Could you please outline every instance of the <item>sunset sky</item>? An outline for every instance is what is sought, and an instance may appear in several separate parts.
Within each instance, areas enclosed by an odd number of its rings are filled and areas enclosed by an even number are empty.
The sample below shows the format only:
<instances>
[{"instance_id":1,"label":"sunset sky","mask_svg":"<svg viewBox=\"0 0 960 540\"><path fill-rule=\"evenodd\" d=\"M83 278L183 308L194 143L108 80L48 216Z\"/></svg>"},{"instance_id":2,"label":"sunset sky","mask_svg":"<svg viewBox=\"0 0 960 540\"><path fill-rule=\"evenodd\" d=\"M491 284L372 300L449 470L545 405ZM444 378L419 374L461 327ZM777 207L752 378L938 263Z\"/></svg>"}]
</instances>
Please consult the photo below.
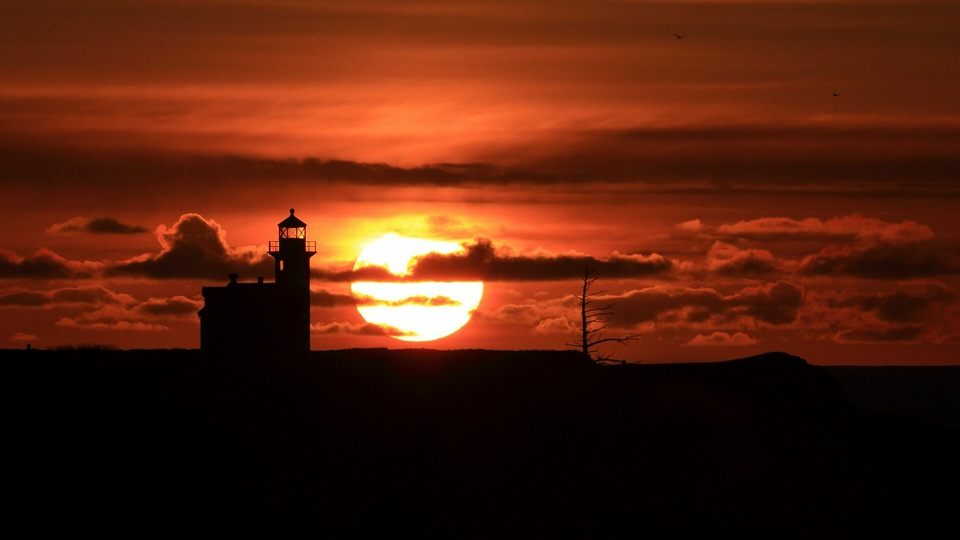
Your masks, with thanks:
<instances>
[{"instance_id":1,"label":"sunset sky","mask_svg":"<svg viewBox=\"0 0 960 540\"><path fill-rule=\"evenodd\" d=\"M3 187L0 244L0 349L106 343L123 348L198 348L201 286L224 285L231 271L245 280L274 279L267 245L293 206L319 251L313 260L312 348L403 347L564 350L574 337L580 271L588 264L601 272L602 301L615 304L608 335L638 334L640 339L605 351L618 358L649 363L727 359L783 350L817 364L960 364L960 4L955 0L835 1L550 1L39 0L6 4L0 18L0 176ZM464 244L464 254L425 258L413 275L429 280L482 279L485 293L469 324L448 338L420 343L400 342L361 318L350 292L351 268L363 247L387 232Z\"/></svg>"}]
</instances>

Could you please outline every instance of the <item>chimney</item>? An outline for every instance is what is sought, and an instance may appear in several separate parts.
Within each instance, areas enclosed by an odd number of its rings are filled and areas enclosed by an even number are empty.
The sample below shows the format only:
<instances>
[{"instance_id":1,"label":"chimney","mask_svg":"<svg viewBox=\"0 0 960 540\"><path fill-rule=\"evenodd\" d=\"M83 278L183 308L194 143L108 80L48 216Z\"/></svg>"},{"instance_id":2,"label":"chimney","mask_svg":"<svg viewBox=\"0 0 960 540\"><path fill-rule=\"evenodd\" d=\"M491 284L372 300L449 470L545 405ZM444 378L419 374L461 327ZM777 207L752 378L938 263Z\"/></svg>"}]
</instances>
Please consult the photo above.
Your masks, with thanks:
<instances>
[{"instance_id":1,"label":"chimney","mask_svg":"<svg viewBox=\"0 0 960 540\"><path fill-rule=\"evenodd\" d=\"M239 277L239 273L231 273L227 276L230 278L230 284L236 284Z\"/></svg>"}]
</instances>

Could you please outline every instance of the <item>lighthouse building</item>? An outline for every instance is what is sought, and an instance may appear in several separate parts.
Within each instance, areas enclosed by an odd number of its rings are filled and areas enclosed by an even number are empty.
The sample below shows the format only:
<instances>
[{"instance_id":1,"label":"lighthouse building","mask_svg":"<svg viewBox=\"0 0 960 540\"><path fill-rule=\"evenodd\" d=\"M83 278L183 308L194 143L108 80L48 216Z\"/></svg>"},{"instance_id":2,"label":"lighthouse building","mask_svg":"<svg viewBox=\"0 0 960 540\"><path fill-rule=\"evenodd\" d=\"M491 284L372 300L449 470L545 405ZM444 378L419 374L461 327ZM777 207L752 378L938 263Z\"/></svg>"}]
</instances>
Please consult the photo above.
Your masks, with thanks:
<instances>
[{"instance_id":1,"label":"lighthouse building","mask_svg":"<svg viewBox=\"0 0 960 540\"><path fill-rule=\"evenodd\" d=\"M265 282L261 276L254 282L240 282L238 273L230 274L226 286L206 286L201 289L205 305L198 313L200 320L200 347L203 352L232 355L261 355L304 353L310 351L310 258L316 254L316 242L306 240L306 224L295 216L292 208L289 216L278 224L278 240L269 242L269 253L275 260L275 282Z\"/></svg>"}]
</instances>

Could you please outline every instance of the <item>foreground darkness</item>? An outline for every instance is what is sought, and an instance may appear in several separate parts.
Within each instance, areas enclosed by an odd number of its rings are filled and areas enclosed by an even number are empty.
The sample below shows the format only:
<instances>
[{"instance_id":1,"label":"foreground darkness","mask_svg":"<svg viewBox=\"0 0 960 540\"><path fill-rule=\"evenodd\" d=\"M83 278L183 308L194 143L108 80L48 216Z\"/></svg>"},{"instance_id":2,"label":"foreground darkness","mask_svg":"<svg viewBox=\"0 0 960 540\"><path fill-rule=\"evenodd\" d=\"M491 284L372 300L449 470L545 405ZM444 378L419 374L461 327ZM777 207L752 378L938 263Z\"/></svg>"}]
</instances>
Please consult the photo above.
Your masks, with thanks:
<instances>
[{"instance_id":1,"label":"foreground darkness","mask_svg":"<svg viewBox=\"0 0 960 540\"><path fill-rule=\"evenodd\" d=\"M854 536L948 537L960 532L954 516L960 470L956 464L958 430L909 416L866 414L850 402L846 392L828 371L781 352L714 364L595 366L576 353L552 351L363 350L315 352L301 358L208 358L198 351L5 351L0 354L6 413L4 483L8 494L6 530L16 537L283 537L355 537L367 534L396 537L603 537L644 534L679 536L695 534L815 538Z\"/></svg>"}]
</instances>

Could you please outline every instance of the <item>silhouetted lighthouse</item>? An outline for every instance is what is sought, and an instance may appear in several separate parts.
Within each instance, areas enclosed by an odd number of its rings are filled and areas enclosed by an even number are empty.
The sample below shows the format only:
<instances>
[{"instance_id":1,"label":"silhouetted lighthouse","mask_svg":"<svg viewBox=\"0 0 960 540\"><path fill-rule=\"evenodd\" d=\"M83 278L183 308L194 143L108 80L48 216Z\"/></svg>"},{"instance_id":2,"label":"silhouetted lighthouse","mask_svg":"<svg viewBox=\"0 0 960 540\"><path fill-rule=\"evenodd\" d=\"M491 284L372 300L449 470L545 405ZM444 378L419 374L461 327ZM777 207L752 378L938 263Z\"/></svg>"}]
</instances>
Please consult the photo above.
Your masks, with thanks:
<instances>
[{"instance_id":1,"label":"silhouetted lighthouse","mask_svg":"<svg viewBox=\"0 0 960 540\"><path fill-rule=\"evenodd\" d=\"M279 231L278 240L269 242L269 253L275 260L275 279L279 294L288 298L287 308L291 311L289 315L293 324L292 329L296 329L296 336L291 335L291 345L296 344L296 350L309 350L310 302L310 258L316 254L316 243L306 241L306 224L294 215L295 211L292 207L289 216L278 224Z\"/></svg>"},{"instance_id":2,"label":"silhouetted lighthouse","mask_svg":"<svg viewBox=\"0 0 960 540\"><path fill-rule=\"evenodd\" d=\"M201 349L206 352L234 355L266 355L302 353L310 351L310 259L316 252L316 242L306 240L306 223L294 216L294 209L290 209L290 215L278 224L279 231L278 240L269 242L268 252L275 260L275 283L264 283L262 276L254 283L238 282L239 274L230 274L230 283L221 287L203 287L204 306L198 313L201 323Z\"/></svg>"}]
</instances>

